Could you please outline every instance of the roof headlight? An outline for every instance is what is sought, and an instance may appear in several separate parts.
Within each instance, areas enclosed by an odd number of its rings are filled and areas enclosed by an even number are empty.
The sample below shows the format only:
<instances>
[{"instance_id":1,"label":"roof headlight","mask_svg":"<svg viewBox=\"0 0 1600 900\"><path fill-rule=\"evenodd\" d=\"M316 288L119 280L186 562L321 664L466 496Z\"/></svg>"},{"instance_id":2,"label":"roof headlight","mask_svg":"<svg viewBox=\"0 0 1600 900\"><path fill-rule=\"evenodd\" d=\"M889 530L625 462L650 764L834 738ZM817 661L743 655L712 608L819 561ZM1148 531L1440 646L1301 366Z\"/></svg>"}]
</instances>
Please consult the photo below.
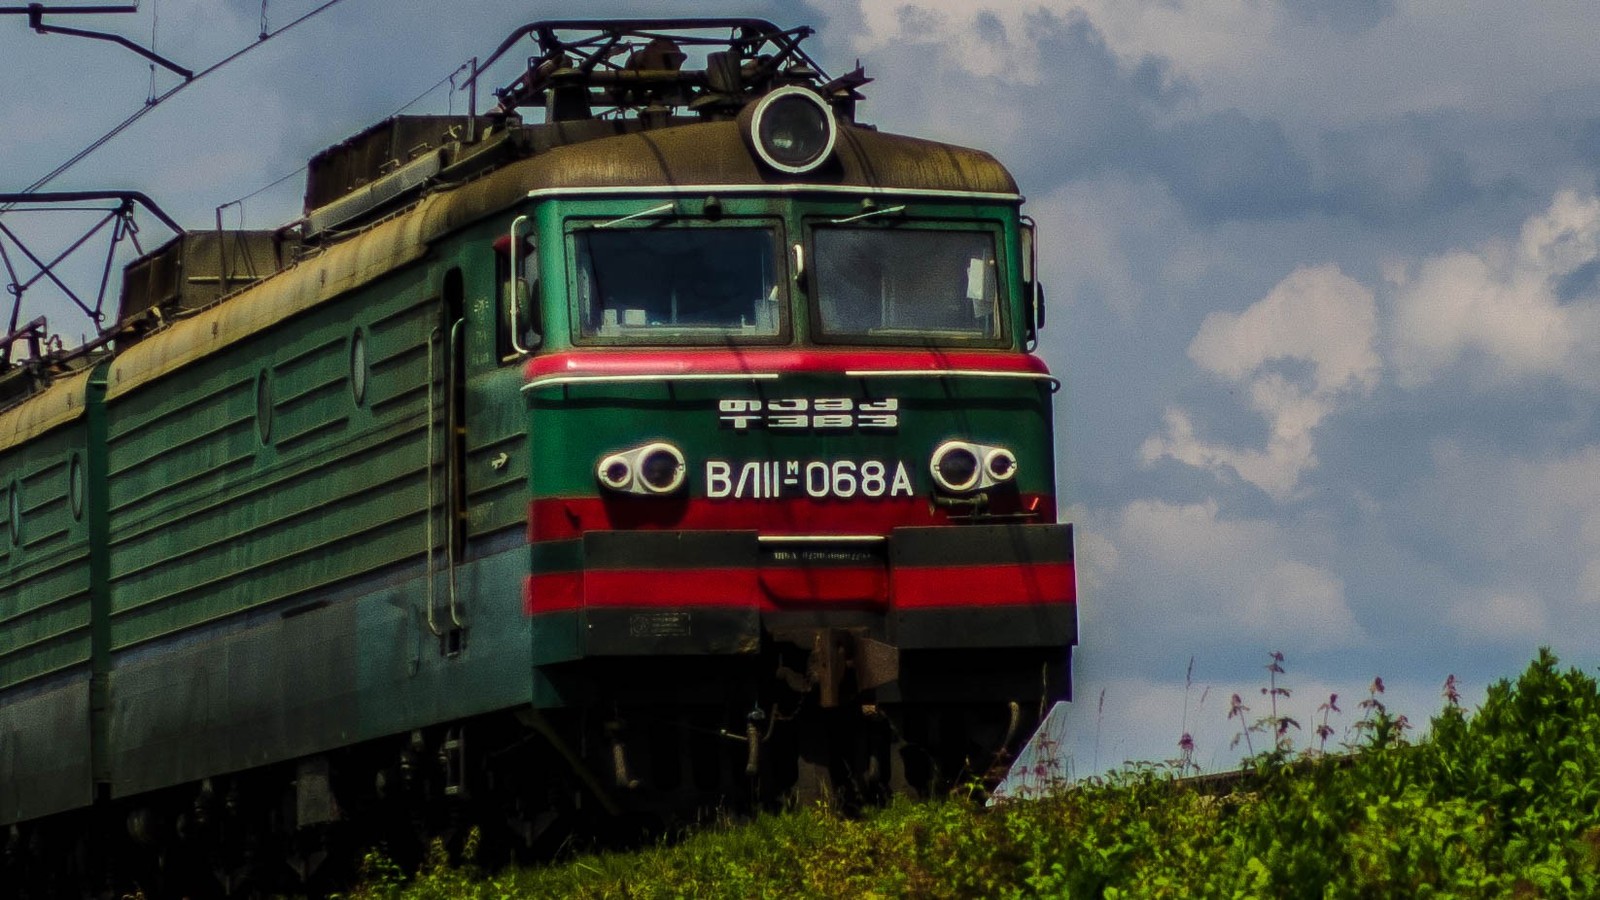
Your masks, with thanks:
<instances>
[{"instance_id":1,"label":"roof headlight","mask_svg":"<svg viewBox=\"0 0 1600 900\"><path fill-rule=\"evenodd\" d=\"M791 174L803 174L814 170L831 158L838 136L838 125L831 108L823 98L814 92L798 86L785 86L772 91L741 114L745 139L762 163L780 172Z\"/></svg>"}]
</instances>

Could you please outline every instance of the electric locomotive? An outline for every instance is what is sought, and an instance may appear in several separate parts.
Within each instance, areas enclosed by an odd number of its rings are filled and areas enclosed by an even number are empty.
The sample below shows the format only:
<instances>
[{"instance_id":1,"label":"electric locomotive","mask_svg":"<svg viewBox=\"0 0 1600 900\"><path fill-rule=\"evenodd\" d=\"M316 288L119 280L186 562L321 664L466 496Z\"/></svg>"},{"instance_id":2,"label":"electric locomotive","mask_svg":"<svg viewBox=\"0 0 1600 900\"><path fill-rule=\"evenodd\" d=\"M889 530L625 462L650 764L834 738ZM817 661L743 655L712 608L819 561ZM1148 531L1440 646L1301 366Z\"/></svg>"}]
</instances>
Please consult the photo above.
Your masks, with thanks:
<instances>
[{"instance_id":1,"label":"electric locomotive","mask_svg":"<svg viewBox=\"0 0 1600 900\"><path fill-rule=\"evenodd\" d=\"M1051 398L1060 383L1031 352L1044 317L1031 224L1012 176L987 153L879 131L855 119L864 73L829 78L800 46L810 31L744 19L532 23L510 35L472 78L530 39L537 49L487 114L389 119L311 160L303 220L271 232L189 232L130 266L112 339L22 365L34 386L0 415L0 553L0 815L15 883L48 884L80 843L142 879L251 879L270 847L309 877L340 835L482 820L510 843L536 844L556 822L596 811L672 813L833 793L859 798L928 790L989 768L1068 690L1077 614L1071 525L1057 521Z\"/></svg>"}]
</instances>

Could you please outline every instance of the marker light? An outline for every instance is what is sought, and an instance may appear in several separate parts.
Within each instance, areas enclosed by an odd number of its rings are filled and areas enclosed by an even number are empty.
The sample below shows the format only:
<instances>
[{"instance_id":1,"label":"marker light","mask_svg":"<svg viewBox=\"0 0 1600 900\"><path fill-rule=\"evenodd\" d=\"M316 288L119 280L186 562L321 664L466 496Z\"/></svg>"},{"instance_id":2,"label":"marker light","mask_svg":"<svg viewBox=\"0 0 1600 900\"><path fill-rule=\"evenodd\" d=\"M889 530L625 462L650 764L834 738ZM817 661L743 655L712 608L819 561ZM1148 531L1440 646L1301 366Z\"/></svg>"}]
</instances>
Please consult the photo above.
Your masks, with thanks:
<instances>
[{"instance_id":1,"label":"marker light","mask_svg":"<svg viewBox=\"0 0 1600 900\"><path fill-rule=\"evenodd\" d=\"M785 86L772 91L751 107L741 117L745 139L760 160L769 167L788 174L802 174L812 171L828 160L833 152L838 134L838 125L831 108L817 93L798 86Z\"/></svg>"},{"instance_id":2,"label":"marker light","mask_svg":"<svg viewBox=\"0 0 1600 900\"><path fill-rule=\"evenodd\" d=\"M1017 462L1014 454L1009 450L1002 448L995 448L986 455L984 468L988 476L996 482L1001 482L1009 480L1015 476L1017 468Z\"/></svg>"},{"instance_id":3,"label":"marker light","mask_svg":"<svg viewBox=\"0 0 1600 900\"><path fill-rule=\"evenodd\" d=\"M1014 453L1007 448L983 445L952 439L941 444L935 449L930 462L931 473L937 486L946 492L963 493L994 486L1012 480L1017 472L1018 464Z\"/></svg>"},{"instance_id":4,"label":"marker light","mask_svg":"<svg viewBox=\"0 0 1600 900\"><path fill-rule=\"evenodd\" d=\"M598 481L606 488L620 492L638 494L669 494L681 487L686 479L687 466L682 452L669 443L656 442L636 448L607 455L598 462L596 472Z\"/></svg>"},{"instance_id":5,"label":"marker light","mask_svg":"<svg viewBox=\"0 0 1600 900\"><path fill-rule=\"evenodd\" d=\"M633 481L633 468L629 460L621 454L614 454L602 459L598 466L598 477L601 483L608 488L620 491L628 491Z\"/></svg>"}]
</instances>

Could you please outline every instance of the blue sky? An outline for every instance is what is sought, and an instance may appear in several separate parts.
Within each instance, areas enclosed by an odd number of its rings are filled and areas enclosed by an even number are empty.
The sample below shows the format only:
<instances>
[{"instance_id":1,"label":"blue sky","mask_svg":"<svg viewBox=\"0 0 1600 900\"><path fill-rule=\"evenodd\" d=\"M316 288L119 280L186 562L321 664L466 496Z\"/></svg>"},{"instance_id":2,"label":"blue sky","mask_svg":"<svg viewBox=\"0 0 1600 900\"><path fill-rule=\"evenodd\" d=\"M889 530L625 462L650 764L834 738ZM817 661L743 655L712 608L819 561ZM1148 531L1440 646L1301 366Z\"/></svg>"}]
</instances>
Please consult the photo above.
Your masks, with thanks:
<instances>
[{"instance_id":1,"label":"blue sky","mask_svg":"<svg viewBox=\"0 0 1600 900\"><path fill-rule=\"evenodd\" d=\"M1079 529L1083 638L1068 748L1080 774L1130 759L1172 758L1186 726L1208 768L1233 761L1227 698L1237 691L1260 713L1268 651L1287 654L1290 711L1310 730L1316 707L1337 691L1345 712L1331 722L1342 735L1374 675L1386 679L1391 704L1420 721L1437 708L1442 681L1454 672L1473 701L1491 679L1516 673L1542 643L1589 669L1600 652L1600 8L1589 2L1518 3L1483 0L930 0L863 3L592 3L583 15L741 13L820 28L810 51L835 74L861 61L874 78L860 116L878 127L987 148L1016 172L1040 228L1051 313L1042 352L1069 385L1060 396L1063 496ZM216 208L298 168L312 153L396 111L522 22L572 10L562 4L348 0L167 102L52 187L131 187L147 191L183 222L208 226ZM140 106L151 88L145 62L111 45L28 33L19 17L0 17L0 190L22 187ZM134 35L197 69L255 38L260 2L145 0L138 15L70 22ZM228 210L230 224L273 226L298 215L298 178ZM316 5L308 0L270 0L269 25L276 27ZM443 113L453 102L439 89L412 110ZM27 311L72 320L42 292Z\"/></svg>"}]
</instances>

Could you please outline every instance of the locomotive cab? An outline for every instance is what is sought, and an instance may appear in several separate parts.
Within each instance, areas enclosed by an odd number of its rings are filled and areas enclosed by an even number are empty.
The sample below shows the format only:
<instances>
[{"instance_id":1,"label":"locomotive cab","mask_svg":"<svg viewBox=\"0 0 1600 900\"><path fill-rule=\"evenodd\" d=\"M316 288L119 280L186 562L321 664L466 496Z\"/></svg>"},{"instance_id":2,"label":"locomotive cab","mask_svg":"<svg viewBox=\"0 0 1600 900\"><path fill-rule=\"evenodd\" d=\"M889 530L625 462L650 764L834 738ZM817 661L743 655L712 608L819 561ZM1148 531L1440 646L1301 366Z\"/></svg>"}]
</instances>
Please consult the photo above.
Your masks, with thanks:
<instances>
[{"instance_id":1,"label":"locomotive cab","mask_svg":"<svg viewBox=\"0 0 1600 900\"><path fill-rule=\"evenodd\" d=\"M538 283L540 343L521 363L529 440L529 567L523 605L534 624L535 704L547 709L618 709L610 734L671 730L676 709L737 737L741 718L771 723L805 714L826 719L833 741L876 746L866 759L847 760L828 748L789 749L803 773L875 770L899 785L980 770L1070 688L1070 648L1077 640L1071 525L1057 522L1051 396L1060 384L1031 353L1038 313L1029 232L1013 179L988 154L880 132L845 119L813 89L788 85L755 98L738 116L603 138L556 149L531 162L528 199L507 217L505 246L525 248L526 283ZM890 759L913 743L926 750L919 774ZM650 754L632 743L617 759Z\"/></svg>"}]
</instances>

